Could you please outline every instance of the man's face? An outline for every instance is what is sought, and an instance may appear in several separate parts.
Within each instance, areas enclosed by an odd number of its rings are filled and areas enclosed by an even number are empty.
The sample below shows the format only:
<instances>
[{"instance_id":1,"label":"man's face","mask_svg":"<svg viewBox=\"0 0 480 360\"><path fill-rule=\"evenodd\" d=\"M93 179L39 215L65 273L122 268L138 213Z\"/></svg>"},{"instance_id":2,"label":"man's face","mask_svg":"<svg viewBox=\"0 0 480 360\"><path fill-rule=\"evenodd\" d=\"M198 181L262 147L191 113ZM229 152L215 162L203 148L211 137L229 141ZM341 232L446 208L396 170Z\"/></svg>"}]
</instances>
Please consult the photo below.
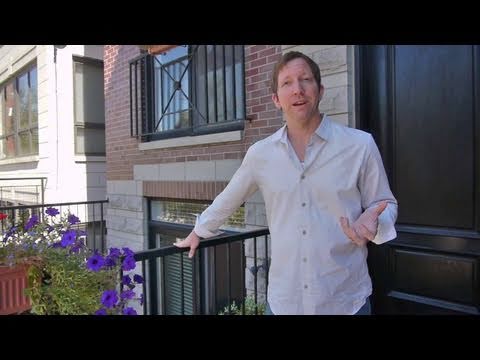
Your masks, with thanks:
<instances>
[{"instance_id":1,"label":"man's face","mask_svg":"<svg viewBox=\"0 0 480 360\"><path fill-rule=\"evenodd\" d=\"M286 64L281 70L278 75L278 83L277 94L273 94L272 98L277 108L282 109L288 122L294 122L305 123L311 120L314 116L318 115L318 105L323 95L324 91L323 84L319 89L312 72L309 66L305 60L301 58L295 58Z\"/></svg>"}]
</instances>

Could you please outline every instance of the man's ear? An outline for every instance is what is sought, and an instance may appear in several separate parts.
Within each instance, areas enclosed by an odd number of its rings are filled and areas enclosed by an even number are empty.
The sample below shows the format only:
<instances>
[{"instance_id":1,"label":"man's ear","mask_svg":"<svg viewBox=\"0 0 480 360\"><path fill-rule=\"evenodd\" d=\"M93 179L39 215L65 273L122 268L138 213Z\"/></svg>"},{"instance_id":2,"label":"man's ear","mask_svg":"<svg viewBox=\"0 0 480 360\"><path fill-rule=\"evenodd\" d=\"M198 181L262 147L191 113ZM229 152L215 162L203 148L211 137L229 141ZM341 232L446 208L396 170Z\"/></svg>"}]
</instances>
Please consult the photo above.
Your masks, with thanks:
<instances>
[{"instance_id":1,"label":"man's ear","mask_svg":"<svg viewBox=\"0 0 480 360\"><path fill-rule=\"evenodd\" d=\"M281 110L282 109L281 106L280 101L279 103L278 97L276 93L272 94L272 100L274 103L277 109Z\"/></svg>"},{"instance_id":2,"label":"man's ear","mask_svg":"<svg viewBox=\"0 0 480 360\"><path fill-rule=\"evenodd\" d=\"M323 85L323 84L320 85L319 94L319 101L321 101L323 97L325 90L324 86Z\"/></svg>"}]
</instances>

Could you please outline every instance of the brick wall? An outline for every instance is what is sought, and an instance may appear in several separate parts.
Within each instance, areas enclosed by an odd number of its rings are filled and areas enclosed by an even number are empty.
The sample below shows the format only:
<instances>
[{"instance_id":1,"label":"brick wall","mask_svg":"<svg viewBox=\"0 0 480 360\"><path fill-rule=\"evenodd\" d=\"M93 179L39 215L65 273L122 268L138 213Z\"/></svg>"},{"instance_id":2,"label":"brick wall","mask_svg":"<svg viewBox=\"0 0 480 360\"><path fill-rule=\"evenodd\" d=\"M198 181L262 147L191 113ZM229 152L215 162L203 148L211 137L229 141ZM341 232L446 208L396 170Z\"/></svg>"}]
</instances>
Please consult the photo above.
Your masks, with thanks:
<instances>
[{"instance_id":1,"label":"brick wall","mask_svg":"<svg viewBox=\"0 0 480 360\"><path fill-rule=\"evenodd\" d=\"M242 140L224 143L162 149L144 150L138 150L138 139L130 137L129 88L129 61L140 54L140 49L135 45L128 46L110 45L105 47L104 61L105 77L106 137L107 161L107 180L133 180L133 166L141 164L152 164L197 161L206 161L230 159L243 159L245 152L251 144L273 133L282 125L282 119L281 112L276 109L271 99L271 93L269 87L270 75L274 64L281 54L281 46L257 45L245 46L245 75L247 116L249 120L245 122L244 136Z\"/></svg>"}]
</instances>

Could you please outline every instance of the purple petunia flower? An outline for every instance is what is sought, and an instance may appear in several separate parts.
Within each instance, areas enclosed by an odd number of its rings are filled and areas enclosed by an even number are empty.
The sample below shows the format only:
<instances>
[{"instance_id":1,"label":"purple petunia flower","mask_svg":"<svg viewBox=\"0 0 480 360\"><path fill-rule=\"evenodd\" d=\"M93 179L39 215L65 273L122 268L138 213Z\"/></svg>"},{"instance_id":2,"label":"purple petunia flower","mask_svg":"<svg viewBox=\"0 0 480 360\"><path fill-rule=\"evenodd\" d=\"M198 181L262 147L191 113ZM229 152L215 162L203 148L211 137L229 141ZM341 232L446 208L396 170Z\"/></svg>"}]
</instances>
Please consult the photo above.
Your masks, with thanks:
<instances>
[{"instance_id":1,"label":"purple petunia flower","mask_svg":"<svg viewBox=\"0 0 480 360\"><path fill-rule=\"evenodd\" d=\"M70 224L73 225L80 222L80 219L73 214L69 214L67 219Z\"/></svg>"},{"instance_id":2,"label":"purple petunia flower","mask_svg":"<svg viewBox=\"0 0 480 360\"><path fill-rule=\"evenodd\" d=\"M6 242L9 237L14 236L12 235L16 232L17 228L16 226L12 226L5 234L3 240L3 242Z\"/></svg>"},{"instance_id":3,"label":"purple petunia flower","mask_svg":"<svg viewBox=\"0 0 480 360\"><path fill-rule=\"evenodd\" d=\"M136 263L133 257L134 256L127 256L123 261L122 265L122 269L125 271L127 271L135 269L136 265Z\"/></svg>"},{"instance_id":4,"label":"purple petunia flower","mask_svg":"<svg viewBox=\"0 0 480 360\"><path fill-rule=\"evenodd\" d=\"M123 300L127 299L131 299L135 296L135 292L131 290L126 290L121 292L120 297Z\"/></svg>"},{"instance_id":5,"label":"purple petunia flower","mask_svg":"<svg viewBox=\"0 0 480 360\"><path fill-rule=\"evenodd\" d=\"M123 314L126 315L137 315L137 312L131 307L127 307L123 310Z\"/></svg>"},{"instance_id":6,"label":"purple petunia flower","mask_svg":"<svg viewBox=\"0 0 480 360\"><path fill-rule=\"evenodd\" d=\"M123 249L122 247L123 252L126 257L133 256L134 254L134 252L130 249L128 247L124 247Z\"/></svg>"},{"instance_id":7,"label":"purple petunia flower","mask_svg":"<svg viewBox=\"0 0 480 360\"><path fill-rule=\"evenodd\" d=\"M77 241L77 243L76 241L72 247L71 247L70 251L73 253L78 253L83 246L83 243L81 241Z\"/></svg>"},{"instance_id":8,"label":"purple petunia flower","mask_svg":"<svg viewBox=\"0 0 480 360\"><path fill-rule=\"evenodd\" d=\"M142 284L144 281L143 277L137 274L135 274L133 278L134 282L136 282L138 284Z\"/></svg>"},{"instance_id":9,"label":"purple petunia flower","mask_svg":"<svg viewBox=\"0 0 480 360\"><path fill-rule=\"evenodd\" d=\"M131 283L131 279L129 275L124 275L122 278L122 284L125 285L129 285Z\"/></svg>"},{"instance_id":10,"label":"purple petunia flower","mask_svg":"<svg viewBox=\"0 0 480 360\"><path fill-rule=\"evenodd\" d=\"M49 215L53 217L54 216L58 215L59 213L59 212L56 208L48 207L45 212Z\"/></svg>"},{"instance_id":11,"label":"purple petunia flower","mask_svg":"<svg viewBox=\"0 0 480 360\"><path fill-rule=\"evenodd\" d=\"M109 251L109 256L113 258L114 259L115 259L121 256L121 253L119 249L117 248L110 248Z\"/></svg>"},{"instance_id":12,"label":"purple petunia flower","mask_svg":"<svg viewBox=\"0 0 480 360\"><path fill-rule=\"evenodd\" d=\"M66 247L74 243L76 239L76 234L75 230L69 230L62 235L61 243L62 247Z\"/></svg>"},{"instance_id":13,"label":"purple petunia flower","mask_svg":"<svg viewBox=\"0 0 480 360\"><path fill-rule=\"evenodd\" d=\"M95 313L95 315L107 315L106 309L104 308L102 308L98 310Z\"/></svg>"},{"instance_id":14,"label":"purple petunia flower","mask_svg":"<svg viewBox=\"0 0 480 360\"><path fill-rule=\"evenodd\" d=\"M107 256L105 259L105 266L109 267L113 267L117 264L116 263L115 259L110 256Z\"/></svg>"},{"instance_id":15,"label":"purple petunia flower","mask_svg":"<svg viewBox=\"0 0 480 360\"><path fill-rule=\"evenodd\" d=\"M39 220L37 215L32 215L28 221L25 225L25 230L27 231L34 227L35 225L39 223Z\"/></svg>"},{"instance_id":16,"label":"purple petunia flower","mask_svg":"<svg viewBox=\"0 0 480 360\"><path fill-rule=\"evenodd\" d=\"M102 268L105 263L105 259L100 255L97 253L96 253L90 257L87 261L87 268L92 271L97 272Z\"/></svg>"},{"instance_id":17,"label":"purple petunia flower","mask_svg":"<svg viewBox=\"0 0 480 360\"><path fill-rule=\"evenodd\" d=\"M107 290L103 292L101 299L102 304L107 308L111 308L115 306L118 301L118 296L116 291L114 290Z\"/></svg>"}]
</instances>

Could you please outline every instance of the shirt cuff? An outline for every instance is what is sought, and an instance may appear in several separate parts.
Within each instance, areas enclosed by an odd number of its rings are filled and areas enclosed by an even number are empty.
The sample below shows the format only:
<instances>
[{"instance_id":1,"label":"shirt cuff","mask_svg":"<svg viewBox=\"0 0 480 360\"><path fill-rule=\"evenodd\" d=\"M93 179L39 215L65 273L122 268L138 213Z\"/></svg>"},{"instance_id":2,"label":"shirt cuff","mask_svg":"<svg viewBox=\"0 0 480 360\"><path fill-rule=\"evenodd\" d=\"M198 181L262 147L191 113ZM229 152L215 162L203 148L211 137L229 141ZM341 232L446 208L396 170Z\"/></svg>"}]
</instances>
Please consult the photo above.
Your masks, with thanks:
<instances>
[{"instance_id":1,"label":"shirt cuff","mask_svg":"<svg viewBox=\"0 0 480 360\"><path fill-rule=\"evenodd\" d=\"M398 236L394 225L394 221L392 221L390 212L384 211L378 218L378 227L376 237L372 240L375 244L379 245L394 239Z\"/></svg>"},{"instance_id":2,"label":"shirt cuff","mask_svg":"<svg viewBox=\"0 0 480 360\"><path fill-rule=\"evenodd\" d=\"M193 231L201 238L208 238L219 235L223 232L217 230L216 232L213 232L207 229L206 225L204 224L203 223L201 219L201 215L197 215L195 225Z\"/></svg>"}]
</instances>

